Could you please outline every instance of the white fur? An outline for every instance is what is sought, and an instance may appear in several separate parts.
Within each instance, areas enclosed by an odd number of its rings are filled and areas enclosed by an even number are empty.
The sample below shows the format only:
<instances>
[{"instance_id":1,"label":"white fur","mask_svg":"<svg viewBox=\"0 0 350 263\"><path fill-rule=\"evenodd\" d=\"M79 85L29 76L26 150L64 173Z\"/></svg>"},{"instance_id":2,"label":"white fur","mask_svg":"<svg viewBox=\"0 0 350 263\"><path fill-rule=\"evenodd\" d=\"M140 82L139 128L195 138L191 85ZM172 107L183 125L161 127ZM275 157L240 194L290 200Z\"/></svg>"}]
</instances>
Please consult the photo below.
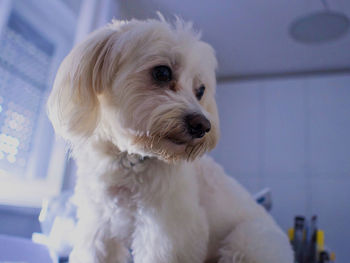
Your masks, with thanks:
<instances>
[{"instance_id":1,"label":"white fur","mask_svg":"<svg viewBox=\"0 0 350 263\"><path fill-rule=\"evenodd\" d=\"M73 153L78 165L78 177L76 187L76 199L79 219L74 249L70 257L71 263L127 263L130 248L136 263L172 263L232 262L292 263L292 253L288 240L271 218L236 181L225 175L224 171L210 158L202 155L215 146L219 136L219 126L215 98L215 75L216 61L213 49L199 39L199 34L194 33L190 25L178 20L173 26L162 20L120 22L116 21L92 34L82 43L73 49L61 65L48 104L50 118L56 131L71 143ZM189 136L184 123L184 115L190 113L202 114L211 122L211 130L203 138L193 139ZM164 86L154 82L151 72L152 68L159 65L168 65L173 71L174 81ZM204 84L206 88L203 98L199 101L195 98L195 89ZM180 139L183 143L173 143Z\"/></svg>"}]
</instances>

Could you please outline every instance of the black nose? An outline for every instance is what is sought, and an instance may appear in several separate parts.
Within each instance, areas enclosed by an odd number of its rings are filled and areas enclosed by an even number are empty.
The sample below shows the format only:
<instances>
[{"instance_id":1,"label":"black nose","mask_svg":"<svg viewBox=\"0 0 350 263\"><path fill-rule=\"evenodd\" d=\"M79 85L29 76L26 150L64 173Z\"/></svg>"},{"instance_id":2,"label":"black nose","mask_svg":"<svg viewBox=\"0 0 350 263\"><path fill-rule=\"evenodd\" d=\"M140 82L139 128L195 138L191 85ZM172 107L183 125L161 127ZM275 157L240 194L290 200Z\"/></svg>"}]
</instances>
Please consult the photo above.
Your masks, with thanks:
<instances>
[{"instance_id":1,"label":"black nose","mask_svg":"<svg viewBox=\"0 0 350 263\"><path fill-rule=\"evenodd\" d=\"M209 121L206 117L201 114L190 114L185 117L185 122L187 125L188 133L194 138L202 138L205 134L209 132L211 128L211 125Z\"/></svg>"}]
</instances>

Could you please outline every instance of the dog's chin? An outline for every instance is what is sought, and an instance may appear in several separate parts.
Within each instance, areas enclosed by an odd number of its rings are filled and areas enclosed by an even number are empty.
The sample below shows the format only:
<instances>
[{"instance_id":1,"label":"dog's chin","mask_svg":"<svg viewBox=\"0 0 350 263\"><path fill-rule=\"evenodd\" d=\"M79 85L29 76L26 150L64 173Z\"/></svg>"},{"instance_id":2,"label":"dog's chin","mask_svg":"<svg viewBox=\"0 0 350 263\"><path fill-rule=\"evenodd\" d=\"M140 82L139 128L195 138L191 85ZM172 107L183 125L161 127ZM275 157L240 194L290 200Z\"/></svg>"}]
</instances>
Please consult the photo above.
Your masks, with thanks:
<instances>
[{"instance_id":1,"label":"dog's chin","mask_svg":"<svg viewBox=\"0 0 350 263\"><path fill-rule=\"evenodd\" d=\"M167 137L162 140L161 141L161 147L164 151L160 152L159 158L172 162L182 160L191 160L196 159L194 158L198 156L193 155L194 153L192 149L196 149L198 146L202 145L205 139L205 138L198 139L194 139L186 136L182 137Z\"/></svg>"},{"instance_id":2,"label":"dog's chin","mask_svg":"<svg viewBox=\"0 0 350 263\"><path fill-rule=\"evenodd\" d=\"M145 136L137 137L134 142L142 148L143 155L147 155L156 157L164 161L173 163L182 160L191 161L200 156L204 154L208 149L206 148L208 144L206 141L207 139L205 135L203 138L193 138L188 135L180 134L174 134L164 137L160 137L156 135L150 136Z\"/></svg>"}]
</instances>

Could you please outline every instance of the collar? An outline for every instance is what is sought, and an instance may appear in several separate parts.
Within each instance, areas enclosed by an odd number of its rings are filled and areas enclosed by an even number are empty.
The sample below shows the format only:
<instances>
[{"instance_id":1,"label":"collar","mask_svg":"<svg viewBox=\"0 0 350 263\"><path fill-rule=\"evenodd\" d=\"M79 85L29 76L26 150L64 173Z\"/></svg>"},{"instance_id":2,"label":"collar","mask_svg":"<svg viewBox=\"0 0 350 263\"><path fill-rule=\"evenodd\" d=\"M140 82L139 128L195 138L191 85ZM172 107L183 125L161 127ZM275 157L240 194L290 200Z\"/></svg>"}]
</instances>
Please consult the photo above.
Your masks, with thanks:
<instances>
[{"instance_id":1,"label":"collar","mask_svg":"<svg viewBox=\"0 0 350 263\"><path fill-rule=\"evenodd\" d=\"M146 161L150 159L150 157L146 156L142 156L137 154L133 154L123 153L122 157L121 158L121 165L126 169L138 171L142 168L143 168ZM141 169L142 170L144 169Z\"/></svg>"}]
</instances>

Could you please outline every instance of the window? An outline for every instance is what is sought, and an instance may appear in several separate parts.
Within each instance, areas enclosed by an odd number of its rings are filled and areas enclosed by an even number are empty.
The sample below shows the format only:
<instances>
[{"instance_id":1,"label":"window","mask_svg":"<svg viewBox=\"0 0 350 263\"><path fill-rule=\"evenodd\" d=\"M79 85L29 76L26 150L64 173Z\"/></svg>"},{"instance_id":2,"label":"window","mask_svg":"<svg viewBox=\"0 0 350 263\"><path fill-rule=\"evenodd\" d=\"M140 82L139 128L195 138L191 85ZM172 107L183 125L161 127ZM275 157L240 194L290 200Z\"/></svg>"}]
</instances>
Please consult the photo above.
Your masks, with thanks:
<instances>
[{"instance_id":1,"label":"window","mask_svg":"<svg viewBox=\"0 0 350 263\"><path fill-rule=\"evenodd\" d=\"M63 177L66 154L64 142L55 140L54 133L46 116L46 100L50 91L58 65L71 48L74 39L80 0L65 1L61 0L37 0L23 1L5 0L0 3L0 203L8 205L31 206L36 207L40 206L43 197L59 194Z\"/></svg>"}]
</instances>

